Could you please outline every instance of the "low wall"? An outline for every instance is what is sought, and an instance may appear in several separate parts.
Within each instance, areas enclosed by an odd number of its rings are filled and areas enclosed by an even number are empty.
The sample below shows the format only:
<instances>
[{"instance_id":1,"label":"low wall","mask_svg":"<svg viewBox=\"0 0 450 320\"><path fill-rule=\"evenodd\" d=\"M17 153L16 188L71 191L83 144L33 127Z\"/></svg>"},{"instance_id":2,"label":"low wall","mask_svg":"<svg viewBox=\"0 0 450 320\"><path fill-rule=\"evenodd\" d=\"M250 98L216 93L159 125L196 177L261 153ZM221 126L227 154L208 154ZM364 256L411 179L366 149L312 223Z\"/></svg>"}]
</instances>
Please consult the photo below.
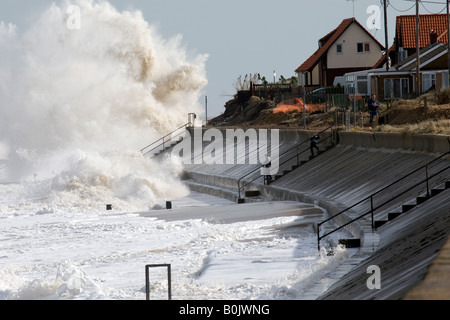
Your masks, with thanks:
<instances>
[{"instance_id":1,"label":"low wall","mask_svg":"<svg viewBox=\"0 0 450 320\"><path fill-rule=\"evenodd\" d=\"M450 151L450 136L440 135L417 134L395 133L372 133L350 132L338 132L338 144L350 145L358 147L385 149L399 149L417 152L438 153L444 153Z\"/></svg>"},{"instance_id":2,"label":"low wall","mask_svg":"<svg viewBox=\"0 0 450 320\"><path fill-rule=\"evenodd\" d=\"M336 131L332 142L336 144L349 145L357 147L375 148L382 149L399 149L417 152L436 153L444 153L450 151L450 136L444 135L421 134L407 133L387 133L377 132L373 133L359 132L354 132ZM306 141L317 132L308 130L288 129L279 129L279 134L280 144L285 145L292 145ZM219 128L225 138L227 129ZM193 137L194 132L192 128L188 129ZM331 131L327 131L324 135L329 133ZM208 130L204 128L203 132ZM238 129L230 129L233 130L240 130Z\"/></svg>"}]
</instances>

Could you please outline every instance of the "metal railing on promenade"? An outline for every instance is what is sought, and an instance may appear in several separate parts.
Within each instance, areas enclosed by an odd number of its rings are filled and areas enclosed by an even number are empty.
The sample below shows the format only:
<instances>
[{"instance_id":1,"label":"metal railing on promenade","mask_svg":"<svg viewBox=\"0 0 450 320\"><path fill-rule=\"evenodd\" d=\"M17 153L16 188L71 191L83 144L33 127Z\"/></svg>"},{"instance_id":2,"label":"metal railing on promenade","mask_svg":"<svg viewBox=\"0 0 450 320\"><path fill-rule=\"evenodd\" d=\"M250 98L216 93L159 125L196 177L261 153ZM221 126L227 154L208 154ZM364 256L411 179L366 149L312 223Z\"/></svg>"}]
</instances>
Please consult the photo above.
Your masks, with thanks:
<instances>
[{"instance_id":1,"label":"metal railing on promenade","mask_svg":"<svg viewBox=\"0 0 450 320\"><path fill-rule=\"evenodd\" d=\"M278 157L281 161L279 164L280 168L284 164L290 161L295 158L297 158L297 165L301 165L300 164L299 156L310 149L310 146L300 151L299 152L299 148L310 141L310 137L285 151ZM242 190L248 185L252 183L264 175L258 175L257 177L253 178L249 181L243 181L243 179L248 177L256 172L261 170L261 166L257 168L252 170L238 179L238 199L242 199L241 194L242 196ZM334 125L333 125L315 134L316 135L320 135L329 130L331 131L331 134L325 138L318 141L318 144L323 142L329 139L333 136L333 130ZM296 150L295 155L287 159L281 159L285 156L295 150Z\"/></svg>"},{"instance_id":2,"label":"metal railing on promenade","mask_svg":"<svg viewBox=\"0 0 450 320\"><path fill-rule=\"evenodd\" d=\"M412 171L406 175L375 192L347 208L327 219L317 224L317 234L318 250L320 250L320 241L324 238L336 232L370 214L371 216L371 223L372 229L375 229L374 216L375 211L385 206L389 203L395 200L409 192L415 188L423 184L425 187L426 197L431 197L430 188L430 180L435 177L450 169L450 164L431 175L429 173L430 166L446 156L450 154L450 151L449 151L424 165ZM358 206L365 202L370 203L370 209L366 212L330 231L320 236L320 226ZM397 193L393 196L388 197L388 200L383 201L382 203L375 206L374 203L374 198L388 189L421 171L425 171L422 173L426 176L420 181L408 186L405 190Z\"/></svg>"},{"instance_id":3,"label":"metal railing on promenade","mask_svg":"<svg viewBox=\"0 0 450 320\"><path fill-rule=\"evenodd\" d=\"M192 125L191 123L187 123L182 126L178 128L159 139L147 146L139 151L145 155L146 155L159 148L160 148L161 146L163 151L167 142L172 142L174 138L179 137L184 133L186 128ZM180 131L179 134L175 132Z\"/></svg>"}]
</instances>

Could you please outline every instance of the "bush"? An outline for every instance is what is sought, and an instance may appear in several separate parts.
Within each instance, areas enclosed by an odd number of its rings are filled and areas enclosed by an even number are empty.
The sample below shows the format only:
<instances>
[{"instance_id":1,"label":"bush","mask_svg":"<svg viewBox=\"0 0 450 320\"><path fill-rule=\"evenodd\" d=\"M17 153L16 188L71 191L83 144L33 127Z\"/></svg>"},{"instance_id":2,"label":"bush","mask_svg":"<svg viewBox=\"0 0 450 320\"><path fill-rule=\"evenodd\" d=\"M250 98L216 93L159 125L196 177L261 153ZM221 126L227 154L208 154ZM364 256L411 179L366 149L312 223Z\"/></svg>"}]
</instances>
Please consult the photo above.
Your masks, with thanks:
<instances>
[{"instance_id":1,"label":"bush","mask_svg":"<svg viewBox=\"0 0 450 320\"><path fill-rule=\"evenodd\" d=\"M445 104L449 104L450 102L450 87L447 87L436 92L436 103L439 105Z\"/></svg>"}]
</instances>

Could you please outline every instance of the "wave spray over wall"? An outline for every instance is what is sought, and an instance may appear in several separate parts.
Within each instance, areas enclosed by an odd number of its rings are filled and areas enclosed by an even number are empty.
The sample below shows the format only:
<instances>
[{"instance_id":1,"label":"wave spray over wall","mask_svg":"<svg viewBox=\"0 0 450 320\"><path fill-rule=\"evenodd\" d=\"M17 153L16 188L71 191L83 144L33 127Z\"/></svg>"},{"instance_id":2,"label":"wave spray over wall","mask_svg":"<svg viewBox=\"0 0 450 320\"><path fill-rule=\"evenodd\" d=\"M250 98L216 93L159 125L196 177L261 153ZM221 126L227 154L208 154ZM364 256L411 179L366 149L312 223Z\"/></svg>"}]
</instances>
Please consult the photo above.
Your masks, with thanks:
<instances>
[{"instance_id":1,"label":"wave spray over wall","mask_svg":"<svg viewBox=\"0 0 450 320\"><path fill-rule=\"evenodd\" d=\"M0 147L1 181L15 183L15 185L0 185L4 197L0 204L0 212L10 210L12 202L21 207L11 210L21 210L28 205L30 210L45 207L49 210L76 208L86 210L109 203L122 210L135 210L148 209L165 197L185 196L188 191L180 182L181 162L173 157L161 163L143 157L138 150L162 135L187 122L187 113L192 112L200 114L202 109L198 102L202 88L207 84L205 68L207 55L190 56L182 45L180 36L165 40L144 19L141 12L119 12L106 1L74 0L51 5L27 31L7 22L0 22ZM68 28L69 7L79 8L80 28Z\"/></svg>"}]
</instances>

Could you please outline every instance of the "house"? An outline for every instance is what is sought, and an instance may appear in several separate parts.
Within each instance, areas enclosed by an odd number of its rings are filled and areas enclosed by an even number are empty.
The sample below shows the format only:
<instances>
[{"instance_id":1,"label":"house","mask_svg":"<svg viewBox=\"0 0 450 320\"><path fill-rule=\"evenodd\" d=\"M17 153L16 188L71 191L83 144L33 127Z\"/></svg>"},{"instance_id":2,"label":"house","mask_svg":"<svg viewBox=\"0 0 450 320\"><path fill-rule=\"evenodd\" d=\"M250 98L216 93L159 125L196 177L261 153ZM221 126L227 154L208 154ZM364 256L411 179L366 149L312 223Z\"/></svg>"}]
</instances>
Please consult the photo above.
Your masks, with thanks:
<instances>
[{"instance_id":1,"label":"house","mask_svg":"<svg viewBox=\"0 0 450 320\"><path fill-rule=\"evenodd\" d=\"M295 71L298 75L300 84L302 81L303 75L305 75L305 86L313 86L328 87L333 85L334 77L342 76L346 73L351 72L371 69L378 60L382 57L382 53L384 46L374 37L354 18L349 18L343 20L339 26L328 34L319 40L319 49L312 55L300 66Z\"/></svg>"},{"instance_id":2,"label":"house","mask_svg":"<svg viewBox=\"0 0 450 320\"><path fill-rule=\"evenodd\" d=\"M420 83L421 94L433 88L438 89L449 86L449 74L447 36L447 15L443 14L419 15L419 46L420 78L417 77L416 15L397 16L396 35L394 43L388 51L392 66L386 71L384 55L370 71L347 73L345 76L347 88L356 87L358 93L365 95L376 94L380 100L406 98L416 92L416 87Z\"/></svg>"},{"instance_id":3,"label":"house","mask_svg":"<svg viewBox=\"0 0 450 320\"><path fill-rule=\"evenodd\" d=\"M415 53L417 49L416 36L416 15L404 15L396 17L396 26L394 43L388 50L391 66L399 63ZM424 15L419 15L419 49L423 49L432 43L439 42L439 43L446 44L448 40L447 33L447 14L426 14ZM375 69L385 66L385 54L372 68Z\"/></svg>"},{"instance_id":4,"label":"house","mask_svg":"<svg viewBox=\"0 0 450 320\"><path fill-rule=\"evenodd\" d=\"M396 17L396 36L394 42L395 49L394 64L398 63L407 58L407 57L416 53L416 15L404 15ZM424 15L419 15L419 48L421 49L426 47L432 43L438 42L446 45L448 40L447 33L447 14L426 14Z\"/></svg>"},{"instance_id":5,"label":"house","mask_svg":"<svg viewBox=\"0 0 450 320\"><path fill-rule=\"evenodd\" d=\"M376 94L380 100L397 99L407 98L414 93L417 83L417 54L415 53L395 65L388 71L384 68L380 68L357 72L349 73L345 74L346 86L350 88L357 87L357 94L367 95ZM439 42L435 42L420 50L420 70L421 92L423 93L431 89L440 89L449 85L448 52L448 46Z\"/></svg>"}]
</instances>

